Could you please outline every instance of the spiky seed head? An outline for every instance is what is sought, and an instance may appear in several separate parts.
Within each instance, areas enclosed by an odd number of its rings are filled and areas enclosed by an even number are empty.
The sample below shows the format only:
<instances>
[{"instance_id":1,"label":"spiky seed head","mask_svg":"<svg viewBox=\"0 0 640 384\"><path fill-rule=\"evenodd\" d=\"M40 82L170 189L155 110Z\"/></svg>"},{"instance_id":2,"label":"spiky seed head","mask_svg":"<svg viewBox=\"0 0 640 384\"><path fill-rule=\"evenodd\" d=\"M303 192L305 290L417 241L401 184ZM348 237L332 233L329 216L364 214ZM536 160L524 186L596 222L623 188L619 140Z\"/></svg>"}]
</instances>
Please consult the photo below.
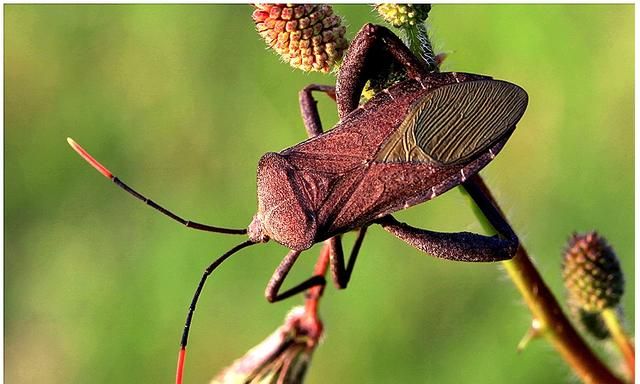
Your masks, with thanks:
<instances>
[{"instance_id":1,"label":"spiky seed head","mask_svg":"<svg viewBox=\"0 0 640 384\"><path fill-rule=\"evenodd\" d=\"M385 21L398 28L412 26L419 24L426 20L431 9L431 4L379 4L374 7Z\"/></svg>"},{"instance_id":2,"label":"spiky seed head","mask_svg":"<svg viewBox=\"0 0 640 384\"><path fill-rule=\"evenodd\" d=\"M583 235L575 234L571 237L564 253L563 268L563 279L569 295L569 303L587 312L599 312L607 308L615 307L619 302L624 290L624 277L618 260L612 248L607 244L606 240L595 232L591 232Z\"/></svg>"},{"instance_id":3,"label":"spiky seed head","mask_svg":"<svg viewBox=\"0 0 640 384\"><path fill-rule=\"evenodd\" d=\"M293 67L306 71L318 71L327 73L340 61L348 45L345 36L346 28L342 25L341 18L334 13L330 5L320 4L253 4L256 8L252 16L256 24L257 31L263 38L269 47L273 49L287 62Z\"/></svg>"}]
</instances>

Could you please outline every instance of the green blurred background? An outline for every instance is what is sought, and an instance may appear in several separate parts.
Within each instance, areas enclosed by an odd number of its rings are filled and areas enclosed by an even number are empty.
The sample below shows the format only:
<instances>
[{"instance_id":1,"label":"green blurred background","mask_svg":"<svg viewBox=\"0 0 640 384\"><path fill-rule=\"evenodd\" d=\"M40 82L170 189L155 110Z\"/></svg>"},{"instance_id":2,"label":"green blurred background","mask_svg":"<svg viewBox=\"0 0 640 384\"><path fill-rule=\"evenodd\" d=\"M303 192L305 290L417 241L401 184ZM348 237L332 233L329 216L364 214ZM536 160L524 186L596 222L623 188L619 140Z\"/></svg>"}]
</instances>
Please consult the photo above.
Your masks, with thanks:
<instances>
[{"instance_id":1,"label":"green blurred background","mask_svg":"<svg viewBox=\"0 0 640 384\"><path fill-rule=\"evenodd\" d=\"M309 82L334 83L333 75L306 74L284 65L254 32L250 6L190 5L5 5L5 380L10 383L69 383L172 382L179 338L189 300L205 265L241 239L187 230L152 211L113 186L81 160L65 143L70 135L125 181L187 218L220 226L245 227L256 209L255 170L261 154L286 147L305 139L296 93ZM634 320L634 5L514 5L504 6L436 5L429 18L436 50L450 52L443 69L481 73L517 83L529 92L530 106L505 150L483 173L553 291L565 298L560 273L561 252L571 231L600 230L617 250L627 277L624 303L630 328ZM437 260L416 251L377 228L371 228L349 289L338 292L330 285L321 309L327 338L315 355L308 383L420 382L439 383L558 383L571 381L572 373L548 343L535 341L520 355L514 351L531 318L518 293L497 264L474 265ZM215 273L203 293L192 330L186 373L186 382L201 383L270 333L301 297L270 305L263 297L264 286L286 250L276 243L245 250ZM400 219L429 229L481 231L464 197L455 190L433 201L399 214ZM369 6L335 6L346 21L350 39L364 22L380 22ZM301 280L309 274L318 251L317 246L302 257L288 284ZM335 106L325 97L319 102L327 126L336 121Z\"/></svg>"}]
</instances>

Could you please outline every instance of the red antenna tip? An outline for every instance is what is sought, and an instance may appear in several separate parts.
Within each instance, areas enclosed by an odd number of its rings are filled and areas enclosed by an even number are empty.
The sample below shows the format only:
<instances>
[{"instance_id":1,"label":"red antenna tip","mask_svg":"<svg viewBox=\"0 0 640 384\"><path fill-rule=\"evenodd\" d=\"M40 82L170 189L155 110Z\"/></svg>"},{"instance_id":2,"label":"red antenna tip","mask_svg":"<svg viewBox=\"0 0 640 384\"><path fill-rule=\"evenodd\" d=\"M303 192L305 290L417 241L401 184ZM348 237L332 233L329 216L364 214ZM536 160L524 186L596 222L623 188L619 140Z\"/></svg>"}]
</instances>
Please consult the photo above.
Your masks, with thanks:
<instances>
[{"instance_id":1,"label":"red antenna tip","mask_svg":"<svg viewBox=\"0 0 640 384\"><path fill-rule=\"evenodd\" d=\"M71 138L66 138L70 146L85 160L97 170L107 178L112 179L113 177L112 173L105 167L96 160L78 144Z\"/></svg>"},{"instance_id":2,"label":"red antenna tip","mask_svg":"<svg viewBox=\"0 0 640 384\"><path fill-rule=\"evenodd\" d=\"M186 354L186 350L185 347L181 347L179 351L178 358L176 376L176 384L182 384L183 378L183 371Z\"/></svg>"}]
</instances>

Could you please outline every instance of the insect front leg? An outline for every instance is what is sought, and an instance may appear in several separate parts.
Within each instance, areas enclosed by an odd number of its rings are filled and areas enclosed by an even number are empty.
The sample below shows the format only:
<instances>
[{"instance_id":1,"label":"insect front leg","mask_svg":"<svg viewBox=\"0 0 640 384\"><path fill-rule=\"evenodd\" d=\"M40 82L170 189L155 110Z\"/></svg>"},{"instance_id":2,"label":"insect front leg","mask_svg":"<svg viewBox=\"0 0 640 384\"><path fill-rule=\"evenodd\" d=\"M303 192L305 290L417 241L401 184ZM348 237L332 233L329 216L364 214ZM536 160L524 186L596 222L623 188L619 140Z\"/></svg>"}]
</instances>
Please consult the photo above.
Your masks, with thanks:
<instances>
[{"instance_id":1,"label":"insect front leg","mask_svg":"<svg viewBox=\"0 0 640 384\"><path fill-rule=\"evenodd\" d=\"M330 97L335 100L336 98L335 91L335 87L326 85L311 84L303 88L299 93L299 102L302 116L307 133L309 137L315 137L323 132L322 125L317 107L317 103L312 94L313 91L318 91L326 93Z\"/></svg>"},{"instance_id":2,"label":"insect front leg","mask_svg":"<svg viewBox=\"0 0 640 384\"><path fill-rule=\"evenodd\" d=\"M365 24L351 43L338 75L336 86L337 99L339 115L341 119L347 114L357 108L362 91L367 81L373 78L380 69L381 63L387 63L391 60L404 68L410 78L424 78L428 73L427 69L400 39L385 27L369 24Z\"/></svg>"},{"instance_id":3,"label":"insect front leg","mask_svg":"<svg viewBox=\"0 0 640 384\"><path fill-rule=\"evenodd\" d=\"M281 293L279 291L286 277L297 259L302 252L291 250L282 261L275 271L267 285L265 292L266 299L271 303L283 300L296 294L318 285L325 285L326 283L324 276L316 275L289 289Z\"/></svg>"},{"instance_id":4,"label":"insect front leg","mask_svg":"<svg viewBox=\"0 0 640 384\"><path fill-rule=\"evenodd\" d=\"M330 267L334 284L338 289L342 289L346 288L349 281L367 229L367 227L363 227L358 230L358 236L354 244L348 261L346 267L344 264L344 256L341 239L341 236L335 236L328 240L330 245Z\"/></svg>"},{"instance_id":5,"label":"insect front leg","mask_svg":"<svg viewBox=\"0 0 640 384\"><path fill-rule=\"evenodd\" d=\"M384 229L414 247L435 257L456 261L475 262L489 262L505 260L513 257L519 244L517 237L512 232L504 236L500 235L486 236L468 232L448 233L436 232L413 227L398 221L390 215L388 215L375 222L381 225Z\"/></svg>"}]
</instances>

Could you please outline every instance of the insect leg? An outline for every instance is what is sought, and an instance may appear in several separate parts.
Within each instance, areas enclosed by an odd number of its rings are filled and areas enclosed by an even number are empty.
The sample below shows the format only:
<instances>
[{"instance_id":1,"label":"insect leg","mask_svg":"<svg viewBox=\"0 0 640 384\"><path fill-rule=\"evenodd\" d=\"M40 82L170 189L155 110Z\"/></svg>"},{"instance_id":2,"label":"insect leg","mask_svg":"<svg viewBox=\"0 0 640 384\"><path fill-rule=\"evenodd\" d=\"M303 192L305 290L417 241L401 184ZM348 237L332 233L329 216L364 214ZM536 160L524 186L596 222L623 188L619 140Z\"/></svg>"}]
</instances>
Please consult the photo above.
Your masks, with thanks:
<instances>
[{"instance_id":1,"label":"insect leg","mask_svg":"<svg viewBox=\"0 0 640 384\"><path fill-rule=\"evenodd\" d=\"M299 101L301 112L305 127L309 137L315 137L323 132L322 125L317 107L317 103L312 94L313 91L318 91L326 93L330 97L335 100L335 87L331 86L314 84L310 84L304 88L299 92Z\"/></svg>"},{"instance_id":2,"label":"insect leg","mask_svg":"<svg viewBox=\"0 0 640 384\"><path fill-rule=\"evenodd\" d=\"M346 268L344 264L344 255L340 235L329 239L331 249L330 262L330 266L333 280L335 285L338 289L342 289L346 288L349 281L360 249L366 233L367 227L363 227L359 229L357 237L353 247Z\"/></svg>"},{"instance_id":3,"label":"insect leg","mask_svg":"<svg viewBox=\"0 0 640 384\"><path fill-rule=\"evenodd\" d=\"M324 276L318 275L314 276L291 288L284 292L279 293L280 288L290 270L302 251L297 251L291 250L282 261L275 271L267 285L265 292L265 296L269 302L276 302L287 298L315 286L327 284L326 283Z\"/></svg>"},{"instance_id":4,"label":"insect leg","mask_svg":"<svg viewBox=\"0 0 640 384\"><path fill-rule=\"evenodd\" d=\"M479 175L475 174L462 184L465 189L473 199L476 204L496 231L506 237L514 238L517 243L517 237L508 222L505 220L503 212L495 205L490 192Z\"/></svg>"},{"instance_id":5,"label":"insect leg","mask_svg":"<svg viewBox=\"0 0 640 384\"><path fill-rule=\"evenodd\" d=\"M336 86L337 100L340 119L358 107L361 94L367 80L372 79L379 70L380 63L386 63L390 60L394 61L406 70L408 76L412 78L422 78L428 74L427 69L400 39L385 27L369 24L365 24L351 43L338 75Z\"/></svg>"},{"instance_id":6,"label":"insect leg","mask_svg":"<svg viewBox=\"0 0 640 384\"><path fill-rule=\"evenodd\" d=\"M413 227L397 221L390 214L375 222L382 226L385 230L414 247L435 257L457 261L474 262L488 262L506 260L513 257L519 244L515 236L504 237L499 235L487 236L467 232L449 233L436 232Z\"/></svg>"}]
</instances>

